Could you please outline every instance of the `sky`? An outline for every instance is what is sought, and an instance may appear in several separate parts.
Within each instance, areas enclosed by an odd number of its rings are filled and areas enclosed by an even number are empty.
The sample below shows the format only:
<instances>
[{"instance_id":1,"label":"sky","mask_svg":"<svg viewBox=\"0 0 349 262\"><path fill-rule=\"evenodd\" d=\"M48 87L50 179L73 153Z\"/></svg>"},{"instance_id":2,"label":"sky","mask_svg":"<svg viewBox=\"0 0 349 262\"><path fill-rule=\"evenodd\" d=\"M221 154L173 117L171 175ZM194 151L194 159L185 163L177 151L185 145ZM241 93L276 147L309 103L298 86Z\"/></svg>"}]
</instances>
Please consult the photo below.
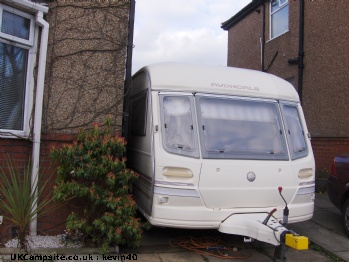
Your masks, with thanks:
<instances>
[{"instance_id":1,"label":"sky","mask_svg":"<svg viewBox=\"0 0 349 262\"><path fill-rule=\"evenodd\" d=\"M227 44L228 32L221 28L221 23L229 19L249 3L252 0L136 0L134 32L134 43L132 67L132 73L136 72L142 67L146 65L163 62L180 62L211 65L216 65L227 66Z\"/></svg>"}]
</instances>

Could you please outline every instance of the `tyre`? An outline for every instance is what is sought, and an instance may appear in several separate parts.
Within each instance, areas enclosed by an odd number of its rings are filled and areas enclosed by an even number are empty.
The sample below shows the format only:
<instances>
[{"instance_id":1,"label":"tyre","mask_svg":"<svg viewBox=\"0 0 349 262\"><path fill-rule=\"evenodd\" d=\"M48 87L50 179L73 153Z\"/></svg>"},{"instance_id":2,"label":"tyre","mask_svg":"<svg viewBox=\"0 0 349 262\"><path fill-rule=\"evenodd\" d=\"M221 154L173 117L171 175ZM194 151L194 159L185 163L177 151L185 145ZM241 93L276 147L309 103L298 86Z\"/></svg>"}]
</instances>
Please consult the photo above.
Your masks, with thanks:
<instances>
[{"instance_id":1,"label":"tyre","mask_svg":"<svg viewBox=\"0 0 349 262\"><path fill-rule=\"evenodd\" d=\"M343 206L342 213L342 220L345 231L349 237L349 197L345 202Z\"/></svg>"}]
</instances>

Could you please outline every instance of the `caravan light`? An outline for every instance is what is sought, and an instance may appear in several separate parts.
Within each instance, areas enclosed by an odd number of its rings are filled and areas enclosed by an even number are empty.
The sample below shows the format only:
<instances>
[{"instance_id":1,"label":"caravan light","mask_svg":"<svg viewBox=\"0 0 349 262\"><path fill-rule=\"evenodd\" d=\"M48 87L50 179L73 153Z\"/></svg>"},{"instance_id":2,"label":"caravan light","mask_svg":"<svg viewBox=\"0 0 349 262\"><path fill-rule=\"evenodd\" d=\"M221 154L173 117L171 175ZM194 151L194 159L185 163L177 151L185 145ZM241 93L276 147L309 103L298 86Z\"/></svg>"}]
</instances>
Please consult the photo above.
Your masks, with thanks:
<instances>
[{"instance_id":1,"label":"caravan light","mask_svg":"<svg viewBox=\"0 0 349 262\"><path fill-rule=\"evenodd\" d=\"M313 169L311 168L307 168L305 169L301 169L298 174L298 176L301 180L302 179L308 178L313 176Z\"/></svg>"},{"instance_id":2,"label":"caravan light","mask_svg":"<svg viewBox=\"0 0 349 262\"><path fill-rule=\"evenodd\" d=\"M193 177L193 174L191 170L186 168L174 167L166 167L164 168L162 173L164 176L171 177L190 178Z\"/></svg>"}]
</instances>

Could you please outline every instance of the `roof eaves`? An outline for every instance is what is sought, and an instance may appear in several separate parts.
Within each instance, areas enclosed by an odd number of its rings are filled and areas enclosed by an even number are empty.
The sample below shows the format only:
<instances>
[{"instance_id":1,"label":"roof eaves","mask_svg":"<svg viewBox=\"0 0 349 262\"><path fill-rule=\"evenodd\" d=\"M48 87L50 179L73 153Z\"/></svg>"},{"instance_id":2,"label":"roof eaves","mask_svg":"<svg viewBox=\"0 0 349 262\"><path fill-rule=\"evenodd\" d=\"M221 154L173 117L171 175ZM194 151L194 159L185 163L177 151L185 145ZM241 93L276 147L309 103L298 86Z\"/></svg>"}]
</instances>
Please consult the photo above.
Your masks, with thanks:
<instances>
[{"instance_id":1,"label":"roof eaves","mask_svg":"<svg viewBox=\"0 0 349 262\"><path fill-rule=\"evenodd\" d=\"M226 21L221 24L221 28L224 30L228 30L236 24L243 19L261 5L265 3L266 0L252 0L252 2L247 5L236 14L232 17Z\"/></svg>"}]
</instances>

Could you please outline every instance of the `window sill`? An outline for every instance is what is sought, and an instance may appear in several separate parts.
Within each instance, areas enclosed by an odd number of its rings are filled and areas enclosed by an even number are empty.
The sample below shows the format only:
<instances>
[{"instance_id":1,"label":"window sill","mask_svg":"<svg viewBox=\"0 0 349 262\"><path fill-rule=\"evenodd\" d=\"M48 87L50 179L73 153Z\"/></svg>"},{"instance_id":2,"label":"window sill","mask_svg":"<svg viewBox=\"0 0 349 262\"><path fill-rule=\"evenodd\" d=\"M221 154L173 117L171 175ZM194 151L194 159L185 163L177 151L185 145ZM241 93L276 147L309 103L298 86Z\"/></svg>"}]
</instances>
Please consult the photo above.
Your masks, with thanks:
<instances>
[{"instance_id":1,"label":"window sill","mask_svg":"<svg viewBox=\"0 0 349 262\"><path fill-rule=\"evenodd\" d=\"M3 139L24 139L28 140L30 139L30 135L23 131L14 131L16 132L9 130L0 130L0 138Z\"/></svg>"},{"instance_id":2,"label":"window sill","mask_svg":"<svg viewBox=\"0 0 349 262\"><path fill-rule=\"evenodd\" d=\"M275 38L272 38L265 42L267 43L272 41L278 38L279 38L284 35L288 33L290 31L288 30L283 33L274 37Z\"/></svg>"}]
</instances>

